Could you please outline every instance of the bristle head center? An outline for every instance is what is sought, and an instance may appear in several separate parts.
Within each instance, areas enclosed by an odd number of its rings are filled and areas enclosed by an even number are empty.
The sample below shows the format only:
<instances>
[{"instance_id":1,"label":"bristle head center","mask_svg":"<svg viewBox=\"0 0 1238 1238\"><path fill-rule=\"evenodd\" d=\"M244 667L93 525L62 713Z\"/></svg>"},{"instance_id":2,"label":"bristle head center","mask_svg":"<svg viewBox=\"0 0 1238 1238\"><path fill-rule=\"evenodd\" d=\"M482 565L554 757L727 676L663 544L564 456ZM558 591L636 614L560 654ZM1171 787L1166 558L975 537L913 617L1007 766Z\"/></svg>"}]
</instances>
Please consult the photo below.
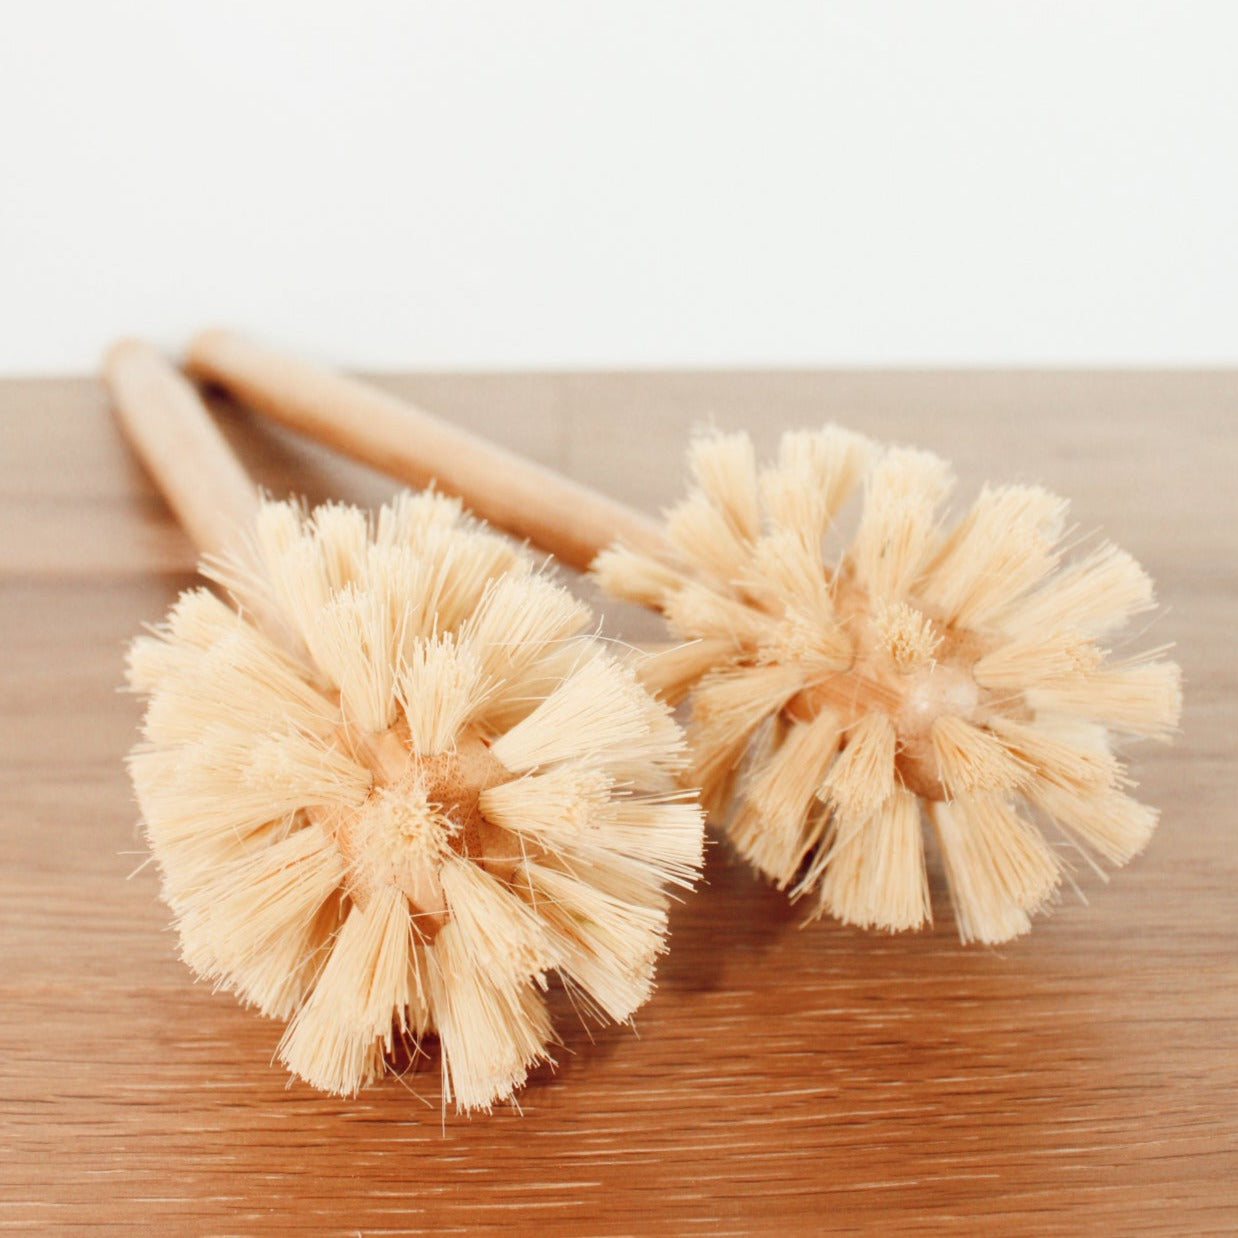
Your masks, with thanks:
<instances>
[{"instance_id":1,"label":"bristle head center","mask_svg":"<svg viewBox=\"0 0 1238 1238\"><path fill-rule=\"evenodd\" d=\"M363 905L383 886L401 889L420 917L424 935L431 938L446 921L447 902L437 873L443 862L452 853L481 862L484 858L485 838L492 835L478 805L482 792L511 778L510 772L494 757L484 739L470 728L461 733L454 748L427 756L412 753L399 725L382 734L353 741L353 751L371 770L375 783L360 808L337 817L334 834L348 868L353 899Z\"/></svg>"},{"instance_id":2,"label":"bristle head center","mask_svg":"<svg viewBox=\"0 0 1238 1238\"><path fill-rule=\"evenodd\" d=\"M849 669L825 675L793 698L784 711L788 718L802 723L827 710L850 729L871 713L881 713L891 721L897 738L896 767L905 788L931 801L949 798L938 770L931 739L933 724L943 714L978 723L995 707L996 695L976 682L973 667L987 647L981 635L945 624L925 611L906 602L878 604L850 580L836 583L837 607L854 639L855 657ZM1017 708L1018 702L1008 697L1002 709Z\"/></svg>"},{"instance_id":3,"label":"bristle head center","mask_svg":"<svg viewBox=\"0 0 1238 1238\"><path fill-rule=\"evenodd\" d=\"M895 720L899 741L896 763L902 783L910 790L928 800L946 800L948 796L941 779L931 741L932 728L935 721L946 714L970 721L977 717L982 707L982 694L968 666L952 662L940 662L909 677L901 708Z\"/></svg>"}]
</instances>

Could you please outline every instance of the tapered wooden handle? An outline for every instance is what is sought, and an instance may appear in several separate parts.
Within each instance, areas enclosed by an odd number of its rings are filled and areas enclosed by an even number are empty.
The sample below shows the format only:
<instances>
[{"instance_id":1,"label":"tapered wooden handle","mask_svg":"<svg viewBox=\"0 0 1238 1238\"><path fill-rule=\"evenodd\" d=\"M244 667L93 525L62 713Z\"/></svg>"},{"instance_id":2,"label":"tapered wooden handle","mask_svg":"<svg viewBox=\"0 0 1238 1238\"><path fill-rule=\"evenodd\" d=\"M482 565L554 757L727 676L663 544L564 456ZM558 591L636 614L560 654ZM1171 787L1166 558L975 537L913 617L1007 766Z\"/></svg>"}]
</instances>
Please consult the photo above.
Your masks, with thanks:
<instances>
[{"instance_id":1,"label":"tapered wooden handle","mask_svg":"<svg viewBox=\"0 0 1238 1238\"><path fill-rule=\"evenodd\" d=\"M577 568L587 567L600 551L618 540L635 549L653 551L665 545L657 523L627 507L469 433L450 426L410 404L358 381L255 344L231 332L215 329L198 335L187 350L186 366L194 376L224 386L252 409L414 486L433 484L441 491L460 497L476 514Z\"/></svg>"},{"instance_id":2,"label":"tapered wooden handle","mask_svg":"<svg viewBox=\"0 0 1238 1238\"><path fill-rule=\"evenodd\" d=\"M236 547L238 535L252 525L259 505L258 491L217 428L193 386L151 346L138 340L125 340L111 347L103 360L103 376L110 391L116 415L129 442L152 475L178 519L202 554L218 555Z\"/></svg>"}]
</instances>

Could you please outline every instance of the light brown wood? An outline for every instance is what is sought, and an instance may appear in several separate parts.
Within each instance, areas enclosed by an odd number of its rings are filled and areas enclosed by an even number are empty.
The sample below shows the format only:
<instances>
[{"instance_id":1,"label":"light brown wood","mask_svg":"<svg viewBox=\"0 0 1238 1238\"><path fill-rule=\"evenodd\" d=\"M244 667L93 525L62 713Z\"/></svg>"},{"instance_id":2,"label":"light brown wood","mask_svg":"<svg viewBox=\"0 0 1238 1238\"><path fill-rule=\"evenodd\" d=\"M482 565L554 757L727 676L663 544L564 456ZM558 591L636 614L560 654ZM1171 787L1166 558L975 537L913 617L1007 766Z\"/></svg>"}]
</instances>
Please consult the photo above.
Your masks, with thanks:
<instances>
[{"instance_id":1,"label":"light brown wood","mask_svg":"<svg viewBox=\"0 0 1238 1238\"><path fill-rule=\"evenodd\" d=\"M637 550L662 545L660 527L646 516L477 436L472 435L360 381L254 343L225 329L199 333L186 352L188 372L228 389L259 412L377 468L413 487L432 484L439 490L462 498L475 513L579 570L587 567L601 550L618 540Z\"/></svg>"},{"instance_id":2,"label":"light brown wood","mask_svg":"<svg viewBox=\"0 0 1238 1238\"><path fill-rule=\"evenodd\" d=\"M1088 905L1071 895L1027 937L997 951L959 947L935 874L936 928L916 937L871 936L827 922L800 930L796 911L713 846L704 889L676 909L656 997L627 1029L585 1030L556 996L566 1044L521 1094L522 1115L441 1119L434 1061L347 1102L317 1095L270 1064L278 1028L194 981L178 959L153 871L144 865L123 758L134 738L139 704L121 692L123 644L193 582L194 551L115 428L103 386L94 380L0 382L0 1224L43 1232L260 1233L480 1232L578 1234L1038 1233L1227 1232L1238 1226L1238 849L1233 845L1238 784L1238 661L1235 657L1238 374L836 374L424 376L382 380L382 386L651 514L680 493L682 442L697 420L750 429L767 452L781 427L839 418L878 437L929 445L958 464L966 494L987 477L1040 482L1070 497L1080 531L1103 527L1153 572L1165 609L1133 644L1174 641L1186 676L1187 712L1178 743L1134 748L1132 771L1164 819L1147 853L1104 884L1080 865L1076 877ZM252 473L272 488L374 503L392 490L384 478L220 404L220 425ZM632 640L658 637L657 619L636 608L609 607L607 630Z\"/></svg>"},{"instance_id":3,"label":"light brown wood","mask_svg":"<svg viewBox=\"0 0 1238 1238\"><path fill-rule=\"evenodd\" d=\"M150 345L136 340L124 340L111 347L104 360L103 370L118 421L130 443L157 482L159 489L201 553L220 554L235 544L239 532L250 527L258 509L258 491L212 421L194 387Z\"/></svg>"}]
</instances>

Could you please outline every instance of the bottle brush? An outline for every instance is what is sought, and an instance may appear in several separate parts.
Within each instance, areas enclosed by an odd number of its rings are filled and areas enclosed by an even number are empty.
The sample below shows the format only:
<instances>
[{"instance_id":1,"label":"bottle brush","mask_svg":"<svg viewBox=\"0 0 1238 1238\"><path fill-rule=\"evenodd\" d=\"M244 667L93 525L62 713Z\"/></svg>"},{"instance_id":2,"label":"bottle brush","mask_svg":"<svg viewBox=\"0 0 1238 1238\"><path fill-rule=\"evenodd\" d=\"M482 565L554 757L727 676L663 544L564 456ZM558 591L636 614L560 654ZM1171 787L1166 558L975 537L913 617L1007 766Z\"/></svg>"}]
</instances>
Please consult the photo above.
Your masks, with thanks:
<instances>
[{"instance_id":1,"label":"bottle brush","mask_svg":"<svg viewBox=\"0 0 1238 1238\"><path fill-rule=\"evenodd\" d=\"M433 1033L439 1038L444 1095L461 1110L488 1110L519 1087L555 1040L544 994L555 971L578 1003L600 1017L626 1021L651 993L655 961L666 945L668 891L693 884L702 858L700 807L675 784L687 761L683 736L669 712L595 636L592 612L507 541L462 514L459 501L432 493L399 495L371 518L350 505L260 501L189 386L144 345L126 342L109 353L105 370L123 426L207 556L203 571L234 598L235 608L204 587L184 592L162 624L133 642L128 682L147 699L141 739L128 763L185 960L196 974L286 1024L277 1055L293 1074L326 1091L350 1096Z\"/></svg>"},{"instance_id":2,"label":"bottle brush","mask_svg":"<svg viewBox=\"0 0 1238 1238\"><path fill-rule=\"evenodd\" d=\"M1069 551L1065 501L1034 485L987 486L959 517L946 513L954 483L948 464L929 452L880 445L838 427L786 433L774 462L760 468L747 435L706 434L690 448L691 492L668 513L664 528L350 379L291 360L225 332L211 331L192 342L188 364L201 376L223 384L256 409L401 476L435 479L487 515L526 534L577 567L589 564L607 592L660 610L680 644L645 665L641 678L671 702L689 698L692 781L737 848L758 870L813 910L861 926L893 931L919 927L931 918L924 826L937 836L961 940L998 943L1024 933L1062 884L1067 861L1055 834L1091 860L1123 864L1146 844L1158 818L1137 800L1116 746L1125 737L1169 737L1182 708L1179 670L1159 649L1119 655L1113 648L1127 620L1153 607L1152 583L1132 557L1106 541ZM848 527L842 509L857 491L859 515Z\"/></svg>"}]
</instances>

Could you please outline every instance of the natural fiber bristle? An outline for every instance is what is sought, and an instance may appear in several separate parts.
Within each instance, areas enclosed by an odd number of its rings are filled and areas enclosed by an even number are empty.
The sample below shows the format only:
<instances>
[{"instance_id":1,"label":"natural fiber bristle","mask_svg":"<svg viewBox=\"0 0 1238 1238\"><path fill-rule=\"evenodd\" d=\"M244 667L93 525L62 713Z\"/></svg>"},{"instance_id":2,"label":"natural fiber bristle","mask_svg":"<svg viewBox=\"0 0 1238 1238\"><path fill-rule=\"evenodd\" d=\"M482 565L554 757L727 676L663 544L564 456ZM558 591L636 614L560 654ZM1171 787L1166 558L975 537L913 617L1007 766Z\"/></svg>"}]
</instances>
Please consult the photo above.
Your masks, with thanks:
<instances>
[{"instance_id":1,"label":"natural fiber bristle","mask_svg":"<svg viewBox=\"0 0 1238 1238\"><path fill-rule=\"evenodd\" d=\"M320 1089L348 1095L380 1076L399 1045L438 1033L446 1095L463 1111L486 1110L509 1095L548 1054L553 1032L542 994L554 969L591 1010L625 1021L651 991L654 963L665 944L667 890L693 884L702 860L702 813L672 785L687 760L683 736L666 707L594 636L592 614L504 541L465 519L455 501L405 494L370 519L351 507L266 503L245 551L209 568L246 609L272 619L271 636L203 589L183 595L165 622L134 643L129 655L129 684L148 697L143 736L129 763L186 962L207 980L288 1023L278 1054L290 1070Z\"/></svg>"},{"instance_id":2,"label":"natural fiber bristle","mask_svg":"<svg viewBox=\"0 0 1238 1238\"><path fill-rule=\"evenodd\" d=\"M1157 651L1116 662L1101 642L1152 605L1152 582L1130 556L1107 543L1065 562L1066 503L1036 486L986 486L959 519L945 511L955 484L948 464L927 452L878 446L836 427L784 435L775 463L761 470L744 435L704 436L691 447L693 489L668 515L669 549L660 556L615 549L600 555L595 570L603 589L661 609L674 636L690 643L650 662L647 682L673 699L691 701L692 780L741 853L778 886L847 922L890 930L912 928L930 919L921 817L931 809L962 939L995 942L1025 931L1056 889L1063 868L1032 819L1060 826L1076 843L1118 864L1144 846L1157 818L1132 798L1109 732L1166 739L1176 728L1181 707L1180 672ZM858 489L862 500L846 551L827 559L825 546L846 541L837 524L847 497Z\"/></svg>"}]
</instances>

